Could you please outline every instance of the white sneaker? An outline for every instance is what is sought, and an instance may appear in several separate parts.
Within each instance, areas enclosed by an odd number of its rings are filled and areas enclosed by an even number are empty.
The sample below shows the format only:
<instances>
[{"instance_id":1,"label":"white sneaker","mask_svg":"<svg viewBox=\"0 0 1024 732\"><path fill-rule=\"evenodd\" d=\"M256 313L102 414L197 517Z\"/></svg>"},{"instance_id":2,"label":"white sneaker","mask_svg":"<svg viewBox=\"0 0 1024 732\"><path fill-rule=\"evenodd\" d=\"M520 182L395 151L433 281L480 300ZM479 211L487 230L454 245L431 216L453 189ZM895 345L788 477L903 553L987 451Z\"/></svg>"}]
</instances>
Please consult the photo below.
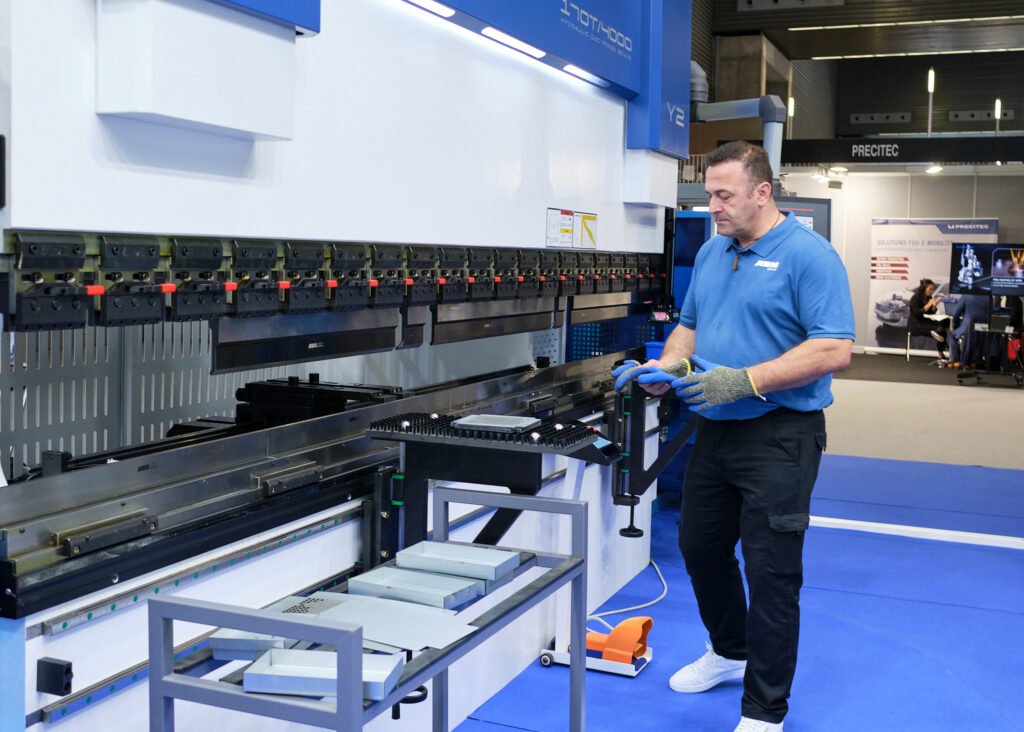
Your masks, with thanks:
<instances>
[{"instance_id":1,"label":"white sneaker","mask_svg":"<svg viewBox=\"0 0 1024 732\"><path fill-rule=\"evenodd\" d=\"M677 671L669 680L669 684L672 690L682 693L694 693L706 691L726 680L739 679L744 676L747 661L727 659L716 654L713 650L711 644L706 642L707 652L701 658Z\"/></svg>"},{"instance_id":2,"label":"white sneaker","mask_svg":"<svg viewBox=\"0 0 1024 732\"><path fill-rule=\"evenodd\" d=\"M772 723L745 717L741 717L739 725L735 728L734 732L782 732L783 728L783 723Z\"/></svg>"}]
</instances>

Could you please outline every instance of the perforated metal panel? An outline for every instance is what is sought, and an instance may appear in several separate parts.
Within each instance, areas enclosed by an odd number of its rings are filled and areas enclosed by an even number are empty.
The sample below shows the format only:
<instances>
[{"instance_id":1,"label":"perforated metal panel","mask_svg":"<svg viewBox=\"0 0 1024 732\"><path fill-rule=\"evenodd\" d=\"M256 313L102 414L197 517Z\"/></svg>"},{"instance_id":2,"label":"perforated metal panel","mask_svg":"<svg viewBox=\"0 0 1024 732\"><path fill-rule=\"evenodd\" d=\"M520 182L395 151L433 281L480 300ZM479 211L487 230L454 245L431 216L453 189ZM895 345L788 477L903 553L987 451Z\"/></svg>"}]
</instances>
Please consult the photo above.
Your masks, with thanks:
<instances>
[{"instance_id":1,"label":"perforated metal panel","mask_svg":"<svg viewBox=\"0 0 1024 732\"><path fill-rule=\"evenodd\" d=\"M123 407L121 400L121 332L115 329L95 329L33 333L1 334L9 350L9 367L0 378L0 443L5 474L19 473L25 463L38 463L43 450L65 450L75 454L92 453L118 446L121 442L120 421Z\"/></svg>"},{"instance_id":2,"label":"perforated metal panel","mask_svg":"<svg viewBox=\"0 0 1024 732\"><path fill-rule=\"evenodd\" d=\"M173 424L210 416L233 417L237 401L234 393L247 382L283 377L289 374L305 373L304 369L280 367L217 375L210 375L212 340L209 326L204 321L136 326L124 329L125 349L124 388L125 400L123 445L135 445L160 439Z\"/></svg>"},{"instance_id":3,"label":"perforated metal panel","mask_svg":"<svg viewBox=\"0 0 1024 732\"><path fill-rule=\"evenodd\" d=\"M803 61L797 60L792 63L792 74L791 93L795 100L795 116L793 120L793 138L802 139L822 139L835 137L836 119L837 61Z\"/></svg>"},{"instance_id":4,"label":"perforated metal panel","mask_svg":"<svg viewBox=\"0 0 1024 732\"><path fill-rule=\"evenodd\" d=\"M563 338L564 327L545 331L539 331L531 334L531 338L534 362L539 357L545 357L549 359L549 364L553 366L562 363L562 354L564 349Z\"/></svg>"},{"instance_id":5,"label":"perforated metal panel","mask_svg":"<svg viewBox=\"0 0 1024 732\"><path fill-rule=\"evenodd\" d=\"M81 330L1 334L9 355L9 368L0 374L0 445L4 471L9 477L20 474L26 465L39 464L44 450L64 450L76 457L162 439L172 424L212 416L232 417L236 403L235 390L248 381L281 377L306 370L279 368L210 376L211 338L207 323L178 323L118 328L91 327Z\"/></svg>"},{"instance_id":6,"label":"perforated metal panel","mask_svg":"<svg viewBox=\"0 0 1024 732\"><path fill-rule=\"evenodd\" d=\"M211 375L212 338L208 323L193 322L111 328L91 327L82 330L10 334L0 333L9 350L10 368L0 373L0 458L8 479L41 462L43 450L64 450L77 457L160 440L173 425L209 417L233 418L237 403L235 392L247 382L318 373L322 381L345 383L391 383L404 385L440 382L522 362L526 334L490 339L486 362L466 356L451 357L460 366L457 372L429 346L404 351L224 374ZM561 329L538 334L537 347L555 363L561 362ZM478 344L451 344L433 349L462 350L473 355ZM408 366L416 378L400 372Z\"/></svg>"},{"instance_id":7,"label":"perforated metal panel","mask_svg":"<svg viewBox=\"0 0 1024 732\"><path fill-rule=\"evenodd\" d=\"M648 322L645 317L633 317L572 326L568 335L567 361L581 360L642 346L645 342L654 340L657 326Z\"/></svg>"}]
</instances>

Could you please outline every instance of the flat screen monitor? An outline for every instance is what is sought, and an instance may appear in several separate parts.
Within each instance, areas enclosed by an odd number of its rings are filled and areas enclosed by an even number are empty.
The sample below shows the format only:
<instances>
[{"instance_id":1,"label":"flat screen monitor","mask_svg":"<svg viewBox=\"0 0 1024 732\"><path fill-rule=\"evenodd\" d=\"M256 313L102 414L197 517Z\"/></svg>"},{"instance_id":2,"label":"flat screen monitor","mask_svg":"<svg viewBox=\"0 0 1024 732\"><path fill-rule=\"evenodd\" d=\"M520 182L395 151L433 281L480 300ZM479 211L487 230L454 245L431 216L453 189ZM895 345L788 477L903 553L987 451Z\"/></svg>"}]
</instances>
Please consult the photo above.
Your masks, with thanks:
<instances>
[{"instance_id":1,"label":"flat screen monitor","mask_svg":"<svg viewBox=\"0 0 1024 732\"><path fill-rule=\"evenodd\" d=\"M792 212L799 223L814 231L827 240L831 241L831 200L788 196L776 198L778 209L786 213Z\"/></svg>"},{"instance_id":2,"label":"flat screen monitor","mask_svg":"<svg viewBox=\"0 0 1024 732\"><path fill-rule=\"evenodd\" d=\"M956 294L970 293L975 294L1004 295L1024 296L1024 244L1000 244L954 243L951 247L950 282L950 292Z\"/></svg>"}]
</instances>

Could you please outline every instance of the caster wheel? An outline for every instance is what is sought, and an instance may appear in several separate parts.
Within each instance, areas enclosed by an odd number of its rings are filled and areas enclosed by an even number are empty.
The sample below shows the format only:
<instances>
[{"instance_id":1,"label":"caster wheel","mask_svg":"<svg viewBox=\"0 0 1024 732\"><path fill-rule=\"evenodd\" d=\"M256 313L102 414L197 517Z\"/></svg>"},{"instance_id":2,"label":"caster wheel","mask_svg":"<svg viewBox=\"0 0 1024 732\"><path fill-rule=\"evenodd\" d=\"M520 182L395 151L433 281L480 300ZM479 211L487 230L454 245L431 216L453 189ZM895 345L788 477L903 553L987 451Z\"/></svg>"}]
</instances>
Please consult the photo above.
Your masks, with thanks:
<instances>
[{"instance_id":1,"label":"caster wheel","mask_svg":"<svg viewBox=\"0 0 1024 732\"><path fill-rule=\"evenodd\" d=\"M545 667L549 667L553 665L554 659L552 655L548 653L542 653L539 658L540 664Z\"/></svg>"}]
</instances>

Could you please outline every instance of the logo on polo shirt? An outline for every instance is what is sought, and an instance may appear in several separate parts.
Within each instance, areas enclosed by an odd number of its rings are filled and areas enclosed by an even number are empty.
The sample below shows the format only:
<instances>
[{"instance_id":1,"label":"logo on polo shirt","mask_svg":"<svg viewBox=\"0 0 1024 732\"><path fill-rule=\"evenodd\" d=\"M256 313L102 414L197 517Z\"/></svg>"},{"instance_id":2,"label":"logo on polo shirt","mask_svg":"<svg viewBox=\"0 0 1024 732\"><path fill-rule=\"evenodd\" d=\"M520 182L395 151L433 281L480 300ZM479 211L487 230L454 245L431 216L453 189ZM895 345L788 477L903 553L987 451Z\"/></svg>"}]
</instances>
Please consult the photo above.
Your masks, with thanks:
<instances>
[{"instance_id":1,"label":"logo on polo shirt","mask_svg":"<svg viewBox=\"0 0 1024 732\"><path fill-rule=\"evenodd\" d=\"M776 271L778 268L780 263L777 261L762 260L758 260L755 264L756 267L761 267L769 269L771 271Z\"/></svg>"}]
</instances>

